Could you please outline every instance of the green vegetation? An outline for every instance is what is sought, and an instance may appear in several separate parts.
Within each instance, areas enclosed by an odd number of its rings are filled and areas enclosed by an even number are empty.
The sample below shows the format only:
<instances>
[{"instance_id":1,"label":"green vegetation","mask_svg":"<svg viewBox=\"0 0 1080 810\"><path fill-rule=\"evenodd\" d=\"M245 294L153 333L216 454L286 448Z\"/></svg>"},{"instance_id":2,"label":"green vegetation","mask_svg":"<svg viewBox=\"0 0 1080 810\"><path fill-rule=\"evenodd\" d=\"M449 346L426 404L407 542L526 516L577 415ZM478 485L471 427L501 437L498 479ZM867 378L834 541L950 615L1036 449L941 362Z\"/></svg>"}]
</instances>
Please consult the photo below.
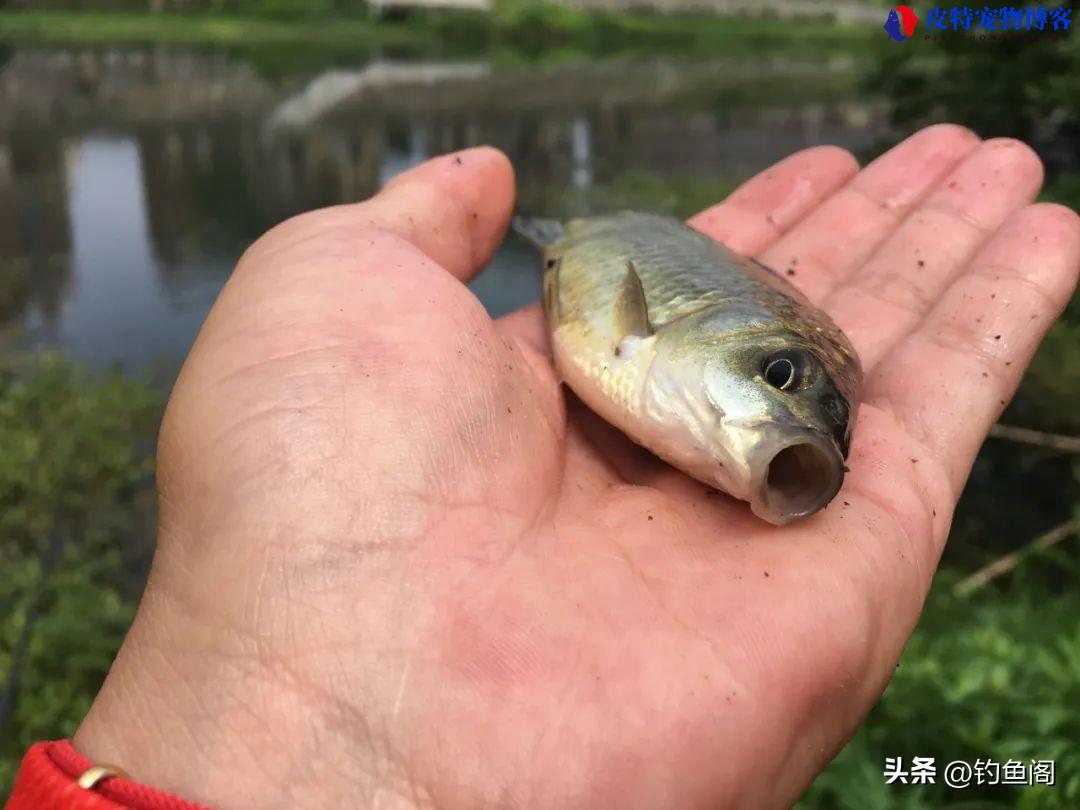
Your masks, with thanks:
<instances>
[{"instance_id":1,"label":"green vegetation","mask_svg":"<svg viewBox=\"0 0 1080 810\"><path fill-rule=\"evenodd\" d=\"M130 528L130 523L114 507L126 506L132 494L153 472L147 455L153 441L157 402L144 387L116 373L96 382L57 356L46 355L0 368L0 445L5 449L0 464L0 531L4 539L2 551L36 555L56 530L67 531L85 539L117 533Z\"/></svg>"},{"instance_id":2,"label":"green vegetation","mask_svg":"<svg viewBox=\"0 0 1080 810\"><path fill-rule=\"evenodd\" d=\"M1074 709L1080 702L1080 593L1073 589L1056 592L1047 588L1046 575L1058 564L1075 577L1076 567L1062 554L1032 562L999 587L990 586L965 600L952 595L956 575L943 570L930 597L920 623L885 694L861 730L818 780L799 805L800 810L898 808L925 810L947 807L1071 809L1080 805L1080 715ZM940 778L945 764L956 759L973 763L979 759L1003 763L1012 758L1028 764L1033 760L1055 760L1056 786L973 786L966 789L949 789ZM935 757L939 776L935 786L886 785L883 776L885 758L902 756L908 768L914 756Z\"/></svg>"},{"instance_id":3,"label":"green vegetation","mask_svg":"<svg viewBox=\"0 0 1080 810\"><path fill-rule=\"evenodd\" d=\"M1071 35L1064 39L1020 37L993 43L953 39L920 43L920 48L883 50L865 81L865 90L888 97L893 120L903 128L946 118L964 123L979 133L1016 137L1032 143L1038 149L1052 141L1068 148L1068 159L1076 169L1080 153L1080 38ZM1051 164L1061 159L1054 154Z\"/></svg>"},{"instance_id":4,"label":"green vegetation","mask_svg":"<svg viewBox=\"0 0 1080 810\"><path fill-rule=\"evenodd\" d=\"M54 561L22 556L4 560L4 575L0 582L0 602L6 609L0 624L0 673L17 673L18 683L5 682L15 703L6 722L0 756L0 796L9 792L23 752L35 741L72 736L109 669L135 611L131 600L123 598L115 581L122 566L117 549L93 550L71 544Z\"/></svg>"},{"instance_id":5,"label":"green vegetation","mask_svg":"<svg viewBox=\"0 0 1080 810\"><path fill-rule=\"evenodd\" d=\"M865 27L844 25L826 20L807 19L794 26L767 19L672 16L602 13L585 14L562 6L525 2L504 2L497 5L492 24L495 41L534 56L572 46L575 50L594 55L608 55L630 51L653 51L684 55L746 55L769 51L781 51L789 57L833 51L846 52L866 50L871 34Z\"/></svg>"},{"instance_id":6,"label":"green vegetation","mask_svg":"<svg viewBox=\"0 0 1080 810\"><path fill-rule=\"evenodd\" d=\"M247 18L228 15L185 15L88 11L0 12L0 38L11 42L111 44L120 43L234 46L308 44L362 48L377 43L383 45L423 45L432 41L434 32L415 26L406 28L363 19L334 20L330 25L324 20L283 20L268 18Z\"/></svg>"},{"instance_id":7,"label":"green vegetation","mask_svg":"<svg viewBox=\"0 0 1080 810\"><path fill-rule=\"evenodd\" d=\"M0 40L14 43L155 44L222 47L246 50L271 47L294 50L310 59L320 52L324 61L382 51L428 57L496 52L507 58L541 59L641 53L678 53L684 56L755 54L763 50L783 51L786 56L840 52L865 51L870 39L868 30L824 20L804 20L796 27L765 19L718 19L710 17L666 17L636 14L585 13L554 5L517 2L498 4L491 15L468 12L413 12L402 18L382 18L370 15L333 13L328 3L218 4L219 12L200 14L53 10L35 11L0 11ZM300 58L286 52L289 62Z\"/></svg>"},{"instance_id":8,"label":"green vegetation","mask_svg":"<svg viewBox=\"0 0 1080 810\"><path fill-rule=\"evenodd\" d=\"M146 387L115 374L96 382L60 358L42 356L15 368L0 369L0 535L0 755L0 796L7 793L22 752L35 740L71 735L104 677L131 619L153 536L149 480L153 468L149 454L160 408L158 400Z\"/></svg>"}]
</instances>

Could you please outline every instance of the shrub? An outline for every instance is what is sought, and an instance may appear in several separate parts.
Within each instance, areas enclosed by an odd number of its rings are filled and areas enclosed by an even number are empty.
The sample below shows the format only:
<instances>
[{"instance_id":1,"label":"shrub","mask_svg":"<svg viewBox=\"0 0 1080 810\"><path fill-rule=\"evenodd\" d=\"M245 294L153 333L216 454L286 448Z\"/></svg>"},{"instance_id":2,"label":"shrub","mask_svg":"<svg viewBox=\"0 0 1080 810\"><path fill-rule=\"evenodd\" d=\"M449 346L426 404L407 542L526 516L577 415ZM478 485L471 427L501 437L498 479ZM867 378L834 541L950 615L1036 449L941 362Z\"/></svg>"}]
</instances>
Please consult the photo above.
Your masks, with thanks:
<instances>
[{"instance_id":1,"label":"shrub","mask_svg":"<svg viewBox=\"0 0 1080 810\"><path fill-rule=\"evenodd\" d=\"M147 387L114 373L98 380L60 358L41 355L17 368L0 369L0 526L0 746L0 795L6 793L25 747L37 739L70 735L90 704L125 633L145 572L153 526L150 485L152 439L160 410L159 400Z\"/></svg>"}]
</instances>

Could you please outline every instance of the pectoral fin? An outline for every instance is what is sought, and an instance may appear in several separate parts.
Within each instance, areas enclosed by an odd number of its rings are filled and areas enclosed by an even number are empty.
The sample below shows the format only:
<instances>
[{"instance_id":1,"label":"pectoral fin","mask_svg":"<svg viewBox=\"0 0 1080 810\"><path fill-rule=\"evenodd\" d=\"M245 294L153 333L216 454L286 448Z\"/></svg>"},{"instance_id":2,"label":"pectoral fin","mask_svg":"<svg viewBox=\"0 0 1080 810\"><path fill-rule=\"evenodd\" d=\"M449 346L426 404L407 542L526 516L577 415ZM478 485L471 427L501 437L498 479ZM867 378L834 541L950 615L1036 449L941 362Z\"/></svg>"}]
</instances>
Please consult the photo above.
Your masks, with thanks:
<instances>
[{"instance_id":1,"label":"pectoral fin","mask_svg":"<svg viewBox=\"0 0 1080 810\"><path fill-rule=\"evenodd\" d=\"M633 262L629 259L626 264L627 271L614 304L614 323L618 342L628 336L647 337L654 332L648 318L648 308L642 283Z\"/></svg>"}]
</instances>

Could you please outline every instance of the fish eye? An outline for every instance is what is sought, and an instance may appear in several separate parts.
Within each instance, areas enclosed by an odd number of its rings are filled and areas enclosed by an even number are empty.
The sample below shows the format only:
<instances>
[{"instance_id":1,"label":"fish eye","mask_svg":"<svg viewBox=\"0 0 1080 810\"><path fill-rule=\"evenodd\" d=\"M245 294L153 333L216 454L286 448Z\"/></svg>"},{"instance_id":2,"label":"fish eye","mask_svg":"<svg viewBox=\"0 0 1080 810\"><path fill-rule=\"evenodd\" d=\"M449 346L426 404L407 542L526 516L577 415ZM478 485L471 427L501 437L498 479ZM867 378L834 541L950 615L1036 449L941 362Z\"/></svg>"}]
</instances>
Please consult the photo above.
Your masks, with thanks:
<instances>
[{"instance_id":1,"label":"fish eye","mask_svg":"<svg viewBox=\"0 0 1080 810\"><path fill-rule=\"evenodd\" d=\"M804 352L796 350L787 350L782 352L775 353L766 358L762 368L762 374L766 382L771 386L779 390L786 391L799 387L805 380L810 368L810 361Z\"/></svg>"},{"instance_id":2,"label":"fish eye","mask_svg":"<svg viewBox=\"0 0 1080 810\"><path fill-rule=\"evenodd\" d=\"M774 387L780 390L785 390L792 386L795 380L795 371L794 364L788 358L779 358L773 360L766 365L764 372L764 376L767 382Z\"/></svg>"}]
</instances>

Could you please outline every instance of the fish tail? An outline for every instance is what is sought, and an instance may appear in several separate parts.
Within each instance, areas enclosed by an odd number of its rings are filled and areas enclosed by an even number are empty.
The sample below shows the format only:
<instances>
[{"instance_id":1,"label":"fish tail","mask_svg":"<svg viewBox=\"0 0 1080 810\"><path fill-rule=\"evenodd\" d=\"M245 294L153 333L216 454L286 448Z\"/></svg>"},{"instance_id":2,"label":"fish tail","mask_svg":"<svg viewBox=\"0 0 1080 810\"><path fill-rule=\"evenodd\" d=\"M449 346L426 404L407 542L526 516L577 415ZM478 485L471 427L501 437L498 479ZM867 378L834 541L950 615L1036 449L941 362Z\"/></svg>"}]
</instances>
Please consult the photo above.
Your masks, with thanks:
<instances>
[{"instance_id":1,"label":"fish tail","mask_svg":"<svg viewBox=\"0 0 1080 810\"><path fill-rule=\"evenodd\" d=\"M566 232L564 224L556 220L515 216L512 221L512 228L517 234L537 247L542 249L558 242L564 238Z\"/></svg>"}]
</instances>

